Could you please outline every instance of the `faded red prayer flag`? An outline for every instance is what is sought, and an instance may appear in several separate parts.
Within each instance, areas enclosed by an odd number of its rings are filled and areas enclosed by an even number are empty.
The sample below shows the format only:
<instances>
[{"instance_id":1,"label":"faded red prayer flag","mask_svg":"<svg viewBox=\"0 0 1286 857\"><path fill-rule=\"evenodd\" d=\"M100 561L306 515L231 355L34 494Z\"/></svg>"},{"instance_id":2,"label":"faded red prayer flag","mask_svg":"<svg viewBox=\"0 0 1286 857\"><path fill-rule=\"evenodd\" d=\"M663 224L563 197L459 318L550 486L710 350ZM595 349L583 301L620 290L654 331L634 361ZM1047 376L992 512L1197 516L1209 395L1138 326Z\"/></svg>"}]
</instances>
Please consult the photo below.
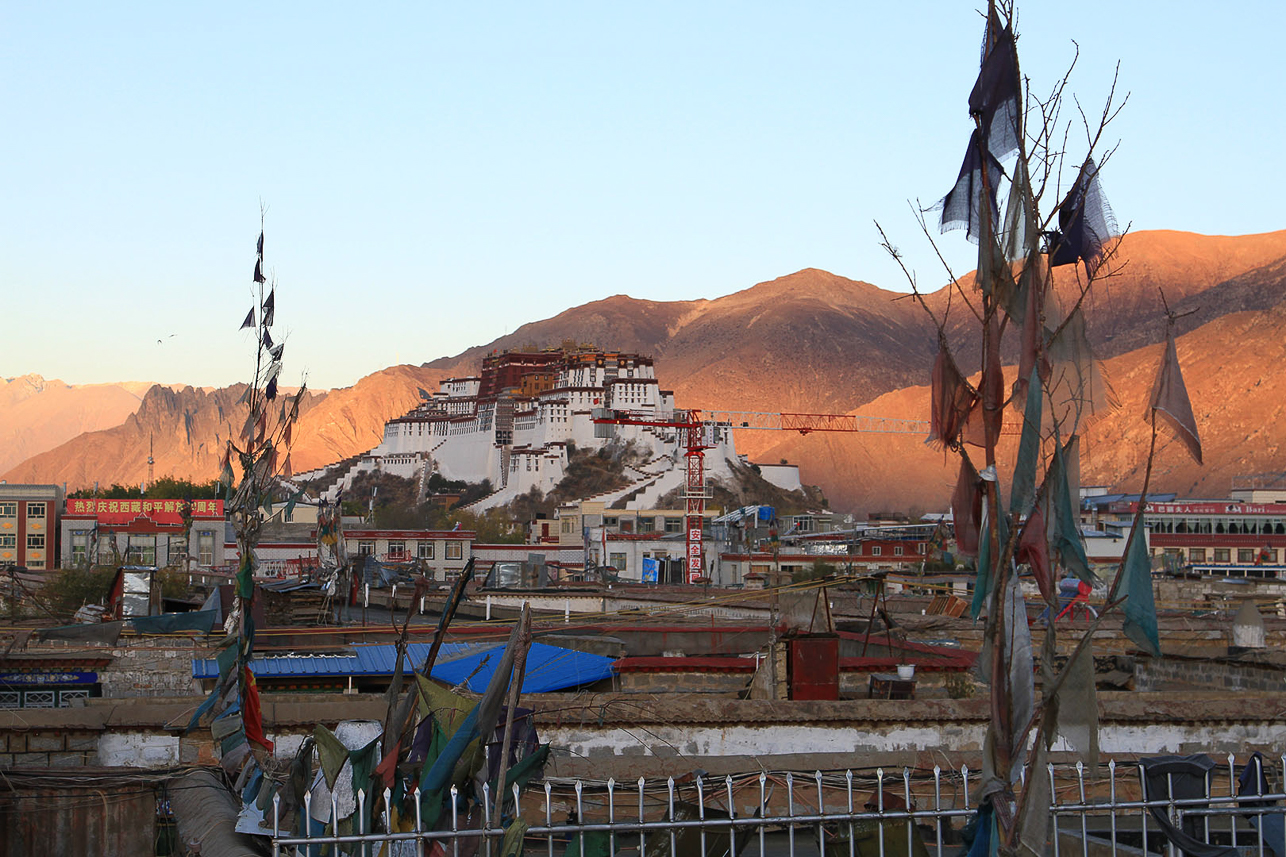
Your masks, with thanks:
<instances>
[{"instance_id":1,"label":"faded red prayer flag","mask_svg":"<svg viewBox=\"0 0 1286 857\"><path fill-rule=\"evenodd\" d=\"M264 733L261 706L256 680L249 667L245 665L244 669L245 685L245 691L243 703L243 719L246 738L269 751L273 749L273 742L267 739Z\"/></svg>"}]
</instances>

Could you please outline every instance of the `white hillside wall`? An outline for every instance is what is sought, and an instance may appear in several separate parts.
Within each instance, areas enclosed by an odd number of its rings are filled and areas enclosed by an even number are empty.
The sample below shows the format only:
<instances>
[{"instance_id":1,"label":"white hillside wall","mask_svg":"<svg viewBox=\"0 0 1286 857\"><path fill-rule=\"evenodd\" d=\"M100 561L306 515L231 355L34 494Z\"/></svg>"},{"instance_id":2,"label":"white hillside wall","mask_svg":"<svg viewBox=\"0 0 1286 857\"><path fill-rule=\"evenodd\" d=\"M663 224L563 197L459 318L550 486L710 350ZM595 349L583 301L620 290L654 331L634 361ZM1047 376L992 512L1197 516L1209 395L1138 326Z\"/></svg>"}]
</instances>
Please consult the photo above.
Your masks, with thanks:
<instances>
[{"instance_id":1,"label":"white hillside wall","mask_svg":"<svg viewBox=\"0 0 1286 857\"><path fill-rule=\"evenodd\" d=\"M767 464L759 463L760 475L770 483L788 491L801 491L803 486L800 477L798 465L790 464Z\"/></svg>"},{"instance_id":2,"label":"white hillside wall","mask_svg":"<svg viewBox=\"0 0 1286 857\"><path fill-rule=\"evenodd\" d=\"M433 457L441 474L447 479L480 482L484 479L491 479L493 486L500 486L499 458L492 434L488 432L452 433L435 452Z\"/></svg>"}]
</instances>

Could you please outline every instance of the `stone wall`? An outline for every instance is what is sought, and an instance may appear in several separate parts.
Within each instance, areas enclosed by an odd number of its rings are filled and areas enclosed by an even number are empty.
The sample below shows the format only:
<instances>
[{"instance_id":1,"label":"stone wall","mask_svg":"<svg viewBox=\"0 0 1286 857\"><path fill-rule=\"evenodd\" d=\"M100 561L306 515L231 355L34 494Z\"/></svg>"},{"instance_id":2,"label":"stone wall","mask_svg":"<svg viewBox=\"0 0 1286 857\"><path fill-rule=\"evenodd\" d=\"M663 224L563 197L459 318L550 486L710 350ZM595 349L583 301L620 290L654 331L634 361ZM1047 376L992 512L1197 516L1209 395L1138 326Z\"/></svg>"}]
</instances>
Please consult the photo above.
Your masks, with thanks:
<instances>
[{"instance_id":1,"label":"stone wall","mask_svg":"<svg viewBox=\"0 0 1286 857\"><path fill-rule=\"evenodd\" d=\"M1276 692L1286 689L1286 672L1277 667L1222 659L1194 659L1171 656L1160 658L1138 658L1135 663L1135 684L1137 691L1154 691L1171 689L1181 686L1216 690Z\"/></svg>"},{"instance_id":2,"label":"stone wall","mask_svg":"<svg viewBox=\"0 0 1286 857\"><path fill-rule=\"evenodd\" d=\"M192 659L213 657L212 651L203 645L181 638L136 638L130 640L128 645L117 646L109 650L113 658L112 664L98 671L102 696L108 698L158 697L186 696L201 693L200 683L192 677Z\"/></svg>"}]
</instances>

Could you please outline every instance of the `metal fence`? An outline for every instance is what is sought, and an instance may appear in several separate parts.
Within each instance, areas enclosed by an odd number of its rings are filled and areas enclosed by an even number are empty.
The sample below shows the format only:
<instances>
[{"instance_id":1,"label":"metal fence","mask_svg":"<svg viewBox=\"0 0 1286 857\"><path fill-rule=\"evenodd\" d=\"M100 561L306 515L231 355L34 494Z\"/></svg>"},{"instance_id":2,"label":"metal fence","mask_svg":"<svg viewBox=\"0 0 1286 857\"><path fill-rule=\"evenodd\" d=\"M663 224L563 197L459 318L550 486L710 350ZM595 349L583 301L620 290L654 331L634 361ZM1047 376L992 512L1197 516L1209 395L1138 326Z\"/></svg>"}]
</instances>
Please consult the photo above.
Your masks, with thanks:
<instances>
[{"instance_id":1,"label":"metal fence","mask_svg":"<svg viewBox=\"0 0 1286 857\"><path fill-rule=\"evenodd\" d=\"M478 801L467 801L454 786L438 823L427 825L420 811L419 791L406 804L415 815L399 822L389 809L391 794L385 790L371 832L363 829L368 795L358 791L350 826L321 833L318 821L338 817L339 805L333 794L328 806L316 807L306 797L303 814L317 820L308 835L292 834L277 802L272 809L273 854L318 857L335 854L446 857L601 857L619 855L630 857L938 857L968 854L978 808L969 801L979 778L966 767L956 770L926 770L759 773L715 778L704 775L627 783L553 779L506 797L503 826L493 826L490 788L482 786ZM1195 794L1168 774L1150 781L1143 760L1107 764L1092 771L1079 764L1046 768L1052 804L1043 853L1057 855L1264 855L1286 857L1282 777L1286 756L1270 764L1255 756L1249 763L1256 792L1245 792L1246 766L1230 755L1203 777ZM1026 772L1017 791L1028 786Z\"/></svg>"}]
</instances>

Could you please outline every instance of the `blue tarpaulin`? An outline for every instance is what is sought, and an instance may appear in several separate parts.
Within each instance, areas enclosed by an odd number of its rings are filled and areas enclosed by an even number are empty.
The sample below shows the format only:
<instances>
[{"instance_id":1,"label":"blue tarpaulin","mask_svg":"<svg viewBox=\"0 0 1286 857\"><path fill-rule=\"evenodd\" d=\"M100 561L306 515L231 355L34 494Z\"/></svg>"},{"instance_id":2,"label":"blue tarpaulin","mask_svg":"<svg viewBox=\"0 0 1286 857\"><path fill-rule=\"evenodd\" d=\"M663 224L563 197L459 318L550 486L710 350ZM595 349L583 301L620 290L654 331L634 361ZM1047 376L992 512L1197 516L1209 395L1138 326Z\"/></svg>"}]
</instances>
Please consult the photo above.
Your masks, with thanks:
<instances>
[{"instance_id":1,"label":"blue tarpaulin","mask_svg":"<svg viewBox=\"0 0 1286 857\"><path fill-rule=\"evenodd\" d=\"M541 693L592 683L611 676L613 659L534 642L528 654L524 680L521 690L525 693ZM503 653L503 645L435 666L431 673L432 677L454 685L467 681L464 688L480 694L486 687Z\"/></svg>"},{"instance_id":2,"label":"blue tarpaulin","mask_svg":"<svg viewBox=\"0 0 1286 857\"><path fill-rule=\"evenodd\" d=\"M249 667L257 678L328 676L392 676L396 647L392 645L353 646L353 654L314 655L295 655L253 658ZM547 692L594 682L612 676L612 658L589 654L533 642L529 655L522 691L526 693ZM445 643L430 676L452 685L457 685L468 680L464 688L481 694L503 655L503 645L468 643ZM429 648L428 644L414 643L409 646L404 666L408 672L421 666ZM218 677L218 667L214 659L193 660L192 675L199 680Z\"/></svg>"},{"instance_id":3,"label":"blue tarpaulin","mask_svg":"<svg viewBox=\"0 0 1286 857\"><path fill-rule=\"evenodd\" d=\"M281 656L255 656L250 663L251 671L259 678L294 676L391 676L394 670L396 645L362 645L353 647L353 654L293 654ZM444 643L438 655L439 666L453 658L483 650L489 646L473 643ZM428 643L412 643L408 647L403 669L409 672L421 666L430 648ZM215 678L220 674L215 659L193 660L193 678Z\"/></svg>"}]
</instances>

